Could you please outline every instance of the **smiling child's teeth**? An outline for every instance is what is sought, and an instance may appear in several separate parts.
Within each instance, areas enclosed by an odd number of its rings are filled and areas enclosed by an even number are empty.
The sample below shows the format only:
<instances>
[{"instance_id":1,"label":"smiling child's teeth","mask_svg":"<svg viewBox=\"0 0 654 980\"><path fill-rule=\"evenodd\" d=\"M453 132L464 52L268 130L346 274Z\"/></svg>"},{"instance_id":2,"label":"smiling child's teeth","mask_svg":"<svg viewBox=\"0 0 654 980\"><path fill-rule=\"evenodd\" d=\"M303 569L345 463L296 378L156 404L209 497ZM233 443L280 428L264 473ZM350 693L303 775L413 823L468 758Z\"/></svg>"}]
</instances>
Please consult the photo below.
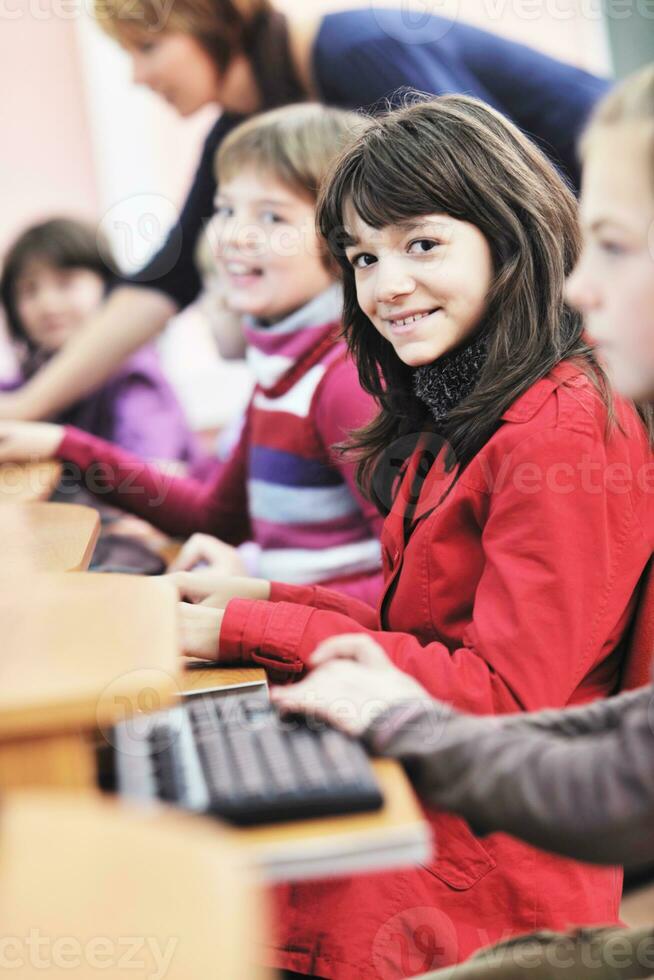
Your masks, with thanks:
<instances>
[{"instance_id":1,"label":"smiling child's teeth","mask_svg":"<svg viewBox=\"0 0 654 980\"><path fill-rule=\"evenodd\" d=\"M396 320L395 323L396 326L402 326L407 325L415 321L423 318L430 314L426 313L421 313L405 318L401 320Z\"/></svg>"}]
</instances>

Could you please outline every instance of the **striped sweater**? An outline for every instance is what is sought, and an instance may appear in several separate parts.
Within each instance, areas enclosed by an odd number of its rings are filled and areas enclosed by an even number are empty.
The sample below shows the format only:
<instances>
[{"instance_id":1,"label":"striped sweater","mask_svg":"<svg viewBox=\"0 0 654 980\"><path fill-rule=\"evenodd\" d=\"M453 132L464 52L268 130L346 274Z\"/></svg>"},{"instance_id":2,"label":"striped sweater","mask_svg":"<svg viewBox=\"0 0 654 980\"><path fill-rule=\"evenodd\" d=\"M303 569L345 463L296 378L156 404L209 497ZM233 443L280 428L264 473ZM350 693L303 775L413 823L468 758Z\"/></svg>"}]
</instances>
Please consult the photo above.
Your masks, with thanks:
<instances>
[{"instance_id":1,"label":"striped sweater","mask_svg":"<svg viewBox=\"0 0 654 980\"><path fill-rule=\"evenodd\" d=\"M263 578L296 584L321 583L374 604L381 588L380 515L356 488L352 467L330 448L371 417L375 406L359 386L356 369L338 336L341 291L334 287L282 322L268 328L249 321L245 326L249 362L257 381L238 443L209 483L167 475L137 457L74 428L67 428L58 455L87 472L87 486L113 503L143 517L167 533L182 537L201 530L233 545L252 540L260 547L258 574Z\"/></svg>"}]
</instances>

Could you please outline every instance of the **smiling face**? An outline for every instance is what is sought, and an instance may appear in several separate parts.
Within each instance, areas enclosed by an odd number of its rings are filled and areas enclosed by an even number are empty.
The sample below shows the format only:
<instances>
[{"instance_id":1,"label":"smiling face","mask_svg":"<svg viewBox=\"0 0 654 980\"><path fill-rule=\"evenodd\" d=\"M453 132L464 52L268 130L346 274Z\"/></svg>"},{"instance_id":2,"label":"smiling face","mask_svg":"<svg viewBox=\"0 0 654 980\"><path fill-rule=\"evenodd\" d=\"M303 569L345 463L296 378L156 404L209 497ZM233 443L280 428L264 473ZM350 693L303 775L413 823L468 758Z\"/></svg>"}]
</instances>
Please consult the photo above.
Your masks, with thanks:
<instances>
[{"instance_id":1,"label":"smiling face","mask_svg":"<svg viewBox=\"0 0 654 980\"><path fill-rule=\"evenodd\" d=\"M492 256L487 240L475 226L443 214L433 214L377 229L365 224L349 202L345 208L345 223L350 242L345 251L354 271L358 304L382 337L392 345L401 361L412 368L431 363L463 344L479 325L486 307L486 300L493 276Z\"/></svg>"},{"instance_id":2,"label":"smiling face","mask_svg":"<svg viewBox=\"0 0 654 980\"><path fill-rule=\"evenodd\" d=\"M584 314L587 333L616 388L625 396L638 400L654 399L654 193L649 155L652 136L642 125L622 123L601 127L593 134L587 149L582 181L581 220L584 243L581 257L568 282L567 300ZM614 149L620 147L619 159Z\"/></svg>"},{"instance_id":3,"label":"smiling face","mask_svg":"<svg viewBox=\"0 0 654 980\"><path fill-rule=\"evenodd\" d=\"M303 306L333 283L333 278L325 267L315 225L315 205L306 198L300 196L274 177L246 170L222 182L216 200L216 211L208 233L229 308L236 313L249 315L271 323L281 319Z\"/></svg>"},{"instance_id":4,"label":"smiling face","mask_svg":"<svg viewBox=\"0 0 654 980\"><path fill-rule=\"evenodd\" d=\"M159 95L183 116L188 116L207 104L221 101L221 77L213 60L199 42L191 35L183 32L171 31L126 40L123 46L132 60L133 83L146 86Z\"/></svg>"},{"instance_id":5,"label":"smiling face","mask_svg":"<svg viewBox=\"0 0 654 980\"><path fill-rule=\"evenodd\" d=\"M16 281L14 291L16 312L24 330L33 344L40 349L50 352L58 350L98 307L104 295L104 282L96 272L85 268L58 268L49 263L33 259L25 264Z\"/></svg>"}]
</instances>

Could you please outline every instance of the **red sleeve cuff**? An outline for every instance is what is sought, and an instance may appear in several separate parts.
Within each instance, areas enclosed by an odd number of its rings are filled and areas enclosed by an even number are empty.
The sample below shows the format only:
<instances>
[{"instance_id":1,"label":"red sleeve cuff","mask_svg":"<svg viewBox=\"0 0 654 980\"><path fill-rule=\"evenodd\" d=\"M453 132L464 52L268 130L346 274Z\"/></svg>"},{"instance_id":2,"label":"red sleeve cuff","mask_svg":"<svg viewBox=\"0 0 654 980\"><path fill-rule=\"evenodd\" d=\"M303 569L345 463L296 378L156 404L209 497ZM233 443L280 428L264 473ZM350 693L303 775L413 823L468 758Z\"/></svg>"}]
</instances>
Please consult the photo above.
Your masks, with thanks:
<instances>
[{"instance_id":1,"label":"red sleeve cuff","mask_svg":"<svg viewBox=\"0 0 654 980\"><path fill-rule=\"evenodd\" d=\"M315 600L316 587L312 585L295 585L273 581L270 584L270 594L269 601L276 603L279 602L287 602L296 603L308 606L314 606Z\"/></svg>"},{"instance_id":2,"label":"red sleeve cuff","mask_svg":"<svg viewBox=\"0 0 654 980\"><path fill-rule=\"evenodd\" d=\"M72 426L65 426L63 438L55 454L58 459L65 460L75 463L82 469L86 469L96 458L94 437Z\"/></svg>"},{"instance_id":3,"label":"red sleeve cuff","mask_svg":"<svg viewBox=\"0 0 654 980\"><path fill-rule=\"evenodd\" d=\"M364 601L329 588L317 585L309 586L300 586L271 582L270 601L276 603L284 602L309 606L313 608L342 614L351 618L368 629L379 629L378 616L376 609Z\"/></svg>"},{"instance_id":4,"label":"red sleeve cuff","mask_svg":"<svg viewBox=\"0 0 654 980\"><path fill-rule=\"evenodd\" d=\"M299 674L304 670L304 663L299 652L305 631L314 611L312 608L293 603L258 600L234 599L227 604L221 627L219 662L251 664L286 673Z\"/></svg>"}]
</instances>

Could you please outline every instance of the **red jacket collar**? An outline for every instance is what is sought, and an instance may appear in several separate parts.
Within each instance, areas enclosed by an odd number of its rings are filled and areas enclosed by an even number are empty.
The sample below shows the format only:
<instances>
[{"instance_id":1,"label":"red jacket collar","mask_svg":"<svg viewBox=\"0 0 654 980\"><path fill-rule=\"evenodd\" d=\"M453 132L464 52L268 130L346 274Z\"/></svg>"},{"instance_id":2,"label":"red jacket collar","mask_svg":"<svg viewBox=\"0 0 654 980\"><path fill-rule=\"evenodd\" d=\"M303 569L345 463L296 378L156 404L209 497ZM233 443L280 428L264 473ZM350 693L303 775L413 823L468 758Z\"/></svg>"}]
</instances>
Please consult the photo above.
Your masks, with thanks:
<instances>
[{"instance_id":1,"label":"red jacket collar","mask_svg":"<svg viewBox=\"0 0 654 980\"><path fill-rule=\"evenodd\" d=\"M556 388L575 379L584 377L583 368L568 361L562 361L553 367L548 375L539 380L513 402L501 417L503 421L516 422L530 421ZM441 461L432 467L420 491L420 500L413 515L414 522L433 509L443 499L456 476L456 469L446 474L441 457ZM407 467L392 508L392 519L388 522L387 529L398 544L404 540L403 520L408 508L408 500L411 472L415 472L416 461L425 447L424 441L414 453Z\"/></svg>"},{"instance_id":2,"label":"red jacket collar","mask_svg":"<svg viewBox=\"0 0 654 980\"><path fill-rule=\"evenodd\" d=\"M580 366L569 361L561 361L551 369L548 375L540 379L514 401L506 410L501 417L503 421L518 422L525 422L530 420L539 410L553 391L561 385L584 374Z\"/></svg>"}]
</instances>

